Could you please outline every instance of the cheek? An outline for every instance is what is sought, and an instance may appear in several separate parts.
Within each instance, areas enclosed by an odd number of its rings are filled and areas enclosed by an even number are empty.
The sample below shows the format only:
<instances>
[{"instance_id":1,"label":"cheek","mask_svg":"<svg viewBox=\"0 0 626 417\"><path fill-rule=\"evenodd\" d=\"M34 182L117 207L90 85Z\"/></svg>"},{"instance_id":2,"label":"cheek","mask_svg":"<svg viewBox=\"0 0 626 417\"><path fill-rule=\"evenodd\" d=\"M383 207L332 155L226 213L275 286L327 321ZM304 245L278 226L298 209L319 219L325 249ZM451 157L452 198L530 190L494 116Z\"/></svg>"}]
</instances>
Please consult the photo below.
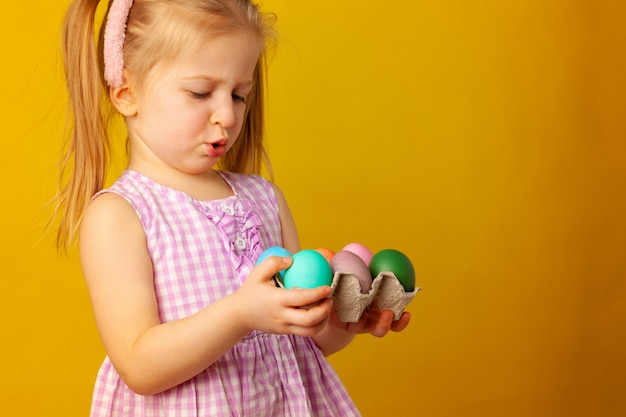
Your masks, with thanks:
<instances>
[{"instance_id":1,"label":"cheek","mask_svg":"<svg viewBox=\"0 0 626 417\"><path fill-rule=\"evenodd\" d=\"M173 136L182 139L189 136L194 136L205 130L208 121L203 113L193 108L185 107L183 103L170 103L171 105L166 108L159 109L153 130L156 134Z\"/></svg>"}]
</instances>

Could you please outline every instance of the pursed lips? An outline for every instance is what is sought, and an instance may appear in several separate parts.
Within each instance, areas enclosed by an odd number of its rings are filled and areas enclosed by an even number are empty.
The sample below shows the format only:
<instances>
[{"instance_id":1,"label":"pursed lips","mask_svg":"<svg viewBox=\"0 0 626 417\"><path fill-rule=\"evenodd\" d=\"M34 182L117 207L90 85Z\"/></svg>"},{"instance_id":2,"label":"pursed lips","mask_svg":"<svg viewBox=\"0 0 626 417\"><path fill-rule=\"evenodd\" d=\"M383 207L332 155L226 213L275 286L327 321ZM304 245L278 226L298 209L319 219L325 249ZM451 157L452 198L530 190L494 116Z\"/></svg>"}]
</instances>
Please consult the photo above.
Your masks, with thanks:
<instances>
[{"instance_id":1,"label":"pursed lips","mask_svg":"<svg viewBox=\"0 0 626 417\"><path fill-rule=\"evenodd\" d=\"M214 158L218 158L224 155L228 141L229 140L225 138L215 142L211 143L207 143L206 147L208 156Z\"/></svg>"}]
</instances>

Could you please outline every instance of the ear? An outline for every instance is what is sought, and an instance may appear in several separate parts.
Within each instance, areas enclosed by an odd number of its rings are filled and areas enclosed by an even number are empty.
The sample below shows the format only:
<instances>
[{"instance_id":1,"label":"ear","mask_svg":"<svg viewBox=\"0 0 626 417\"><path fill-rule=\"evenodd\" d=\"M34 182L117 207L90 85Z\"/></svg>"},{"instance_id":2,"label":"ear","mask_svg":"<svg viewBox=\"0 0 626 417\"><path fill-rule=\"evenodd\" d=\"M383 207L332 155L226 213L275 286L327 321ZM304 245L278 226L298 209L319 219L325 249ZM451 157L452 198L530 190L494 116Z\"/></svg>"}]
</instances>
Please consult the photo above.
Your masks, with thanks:
<instances>
[{"instance_id":1,"label":"ear","mask_svg":"<svg viewBox=\"0 0 626 417\"><path fill-rule=\"evenodd\" d=\"M137 114L137 101L126 75L124 73L124 81L122 86L116 88L110 87L109 92L110 100L117 110L125 117L130 117Z\"/></svg>"}]
</instances>

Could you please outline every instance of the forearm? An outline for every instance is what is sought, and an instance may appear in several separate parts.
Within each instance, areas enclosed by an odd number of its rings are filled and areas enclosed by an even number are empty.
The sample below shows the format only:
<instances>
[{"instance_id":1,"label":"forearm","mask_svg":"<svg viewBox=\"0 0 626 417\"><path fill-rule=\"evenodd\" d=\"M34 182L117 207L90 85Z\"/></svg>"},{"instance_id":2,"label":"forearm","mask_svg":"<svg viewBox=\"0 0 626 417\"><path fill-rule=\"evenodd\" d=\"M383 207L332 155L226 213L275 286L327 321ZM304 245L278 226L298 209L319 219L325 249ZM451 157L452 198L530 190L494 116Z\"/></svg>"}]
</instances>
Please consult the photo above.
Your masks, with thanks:
<instances>
[{"instance_id":1,"label":"forearm","mask_svg":"<svg viewBox=\"0 0 626 417\"><path fill-rule=\"evenodd\" d=\"M223 355L250 331L235 320L231 320L233 312L230 296L219 300L200 312L186 318L154 326L145 331L126 353L117 357L116 367L125 383L138 394L149 395L164 391L190 379L208 367Z\"/></svg>"},{"instance_id":2,"label":"forearm","mask_svg":"<svg viewBox=\"0 0 626 417\"><path fill-rule=\"evenodd\" d=\"M127 384L139 394L157 393L186 381L204 370L223 355L251 331L256 330L273 334L295 334L303 336L312 336L320 332L331 309L328 297L331 288L297 289L287 291L276 287L272 278L275 273L289 266L289 258L272 257L256 267L237 291L217 301L198 313L183 319L164 324L149 326L129 343L122 344L131 348L115 352L120 366L118 370ZM308 310L298 307L318 303Z\"/></svg>"},{"instance_id":3,"label":"forearm","mask_svg":"<svg viewBox=\"0 0 626 417\"><path fill-rule=\"evenodd\" d=\"M324 329L313 337L316 344L325 356L329 356L341 350L351 343L356 334L347 332L342 329L327 325Z\"/></svg>"}]
</instances>

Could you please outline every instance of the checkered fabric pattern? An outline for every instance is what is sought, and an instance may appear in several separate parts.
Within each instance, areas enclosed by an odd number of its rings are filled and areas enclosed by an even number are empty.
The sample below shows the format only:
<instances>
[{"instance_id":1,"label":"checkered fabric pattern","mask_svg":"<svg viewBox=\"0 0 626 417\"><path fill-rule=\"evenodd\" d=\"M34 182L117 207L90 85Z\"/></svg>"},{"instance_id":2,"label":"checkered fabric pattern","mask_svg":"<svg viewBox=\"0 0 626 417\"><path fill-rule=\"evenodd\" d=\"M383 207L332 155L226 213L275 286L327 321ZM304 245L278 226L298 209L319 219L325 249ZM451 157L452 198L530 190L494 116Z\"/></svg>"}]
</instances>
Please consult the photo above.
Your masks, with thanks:
<instances>
[{"instance_id":1,"label":"checkered fabric pattern","mask_svg":"<svg viewBox=\"0 0 626 417\"><path fill-rule=\"evenodd\" d=\"M281 237L278 207L271 185L261 177L219 172L234 191L234 196L216 201L196 201L186 194L159 184L135 171L125 171L112 187L102 192L112 192L124 197L135 210L144 228L154 268L154 284L162 322L176 320L190 315L236 290L246 278L258 257L265 248L281 244ZM292 335L275 335L258 332L252 332L206 370L183 384L154 396L139 396L125 385L107 357L99 371L93 397L91 417L206 417L211 416L298 417L347 417L360 415L335 372L311 339Z\"/></svg>"}]
</instances>

